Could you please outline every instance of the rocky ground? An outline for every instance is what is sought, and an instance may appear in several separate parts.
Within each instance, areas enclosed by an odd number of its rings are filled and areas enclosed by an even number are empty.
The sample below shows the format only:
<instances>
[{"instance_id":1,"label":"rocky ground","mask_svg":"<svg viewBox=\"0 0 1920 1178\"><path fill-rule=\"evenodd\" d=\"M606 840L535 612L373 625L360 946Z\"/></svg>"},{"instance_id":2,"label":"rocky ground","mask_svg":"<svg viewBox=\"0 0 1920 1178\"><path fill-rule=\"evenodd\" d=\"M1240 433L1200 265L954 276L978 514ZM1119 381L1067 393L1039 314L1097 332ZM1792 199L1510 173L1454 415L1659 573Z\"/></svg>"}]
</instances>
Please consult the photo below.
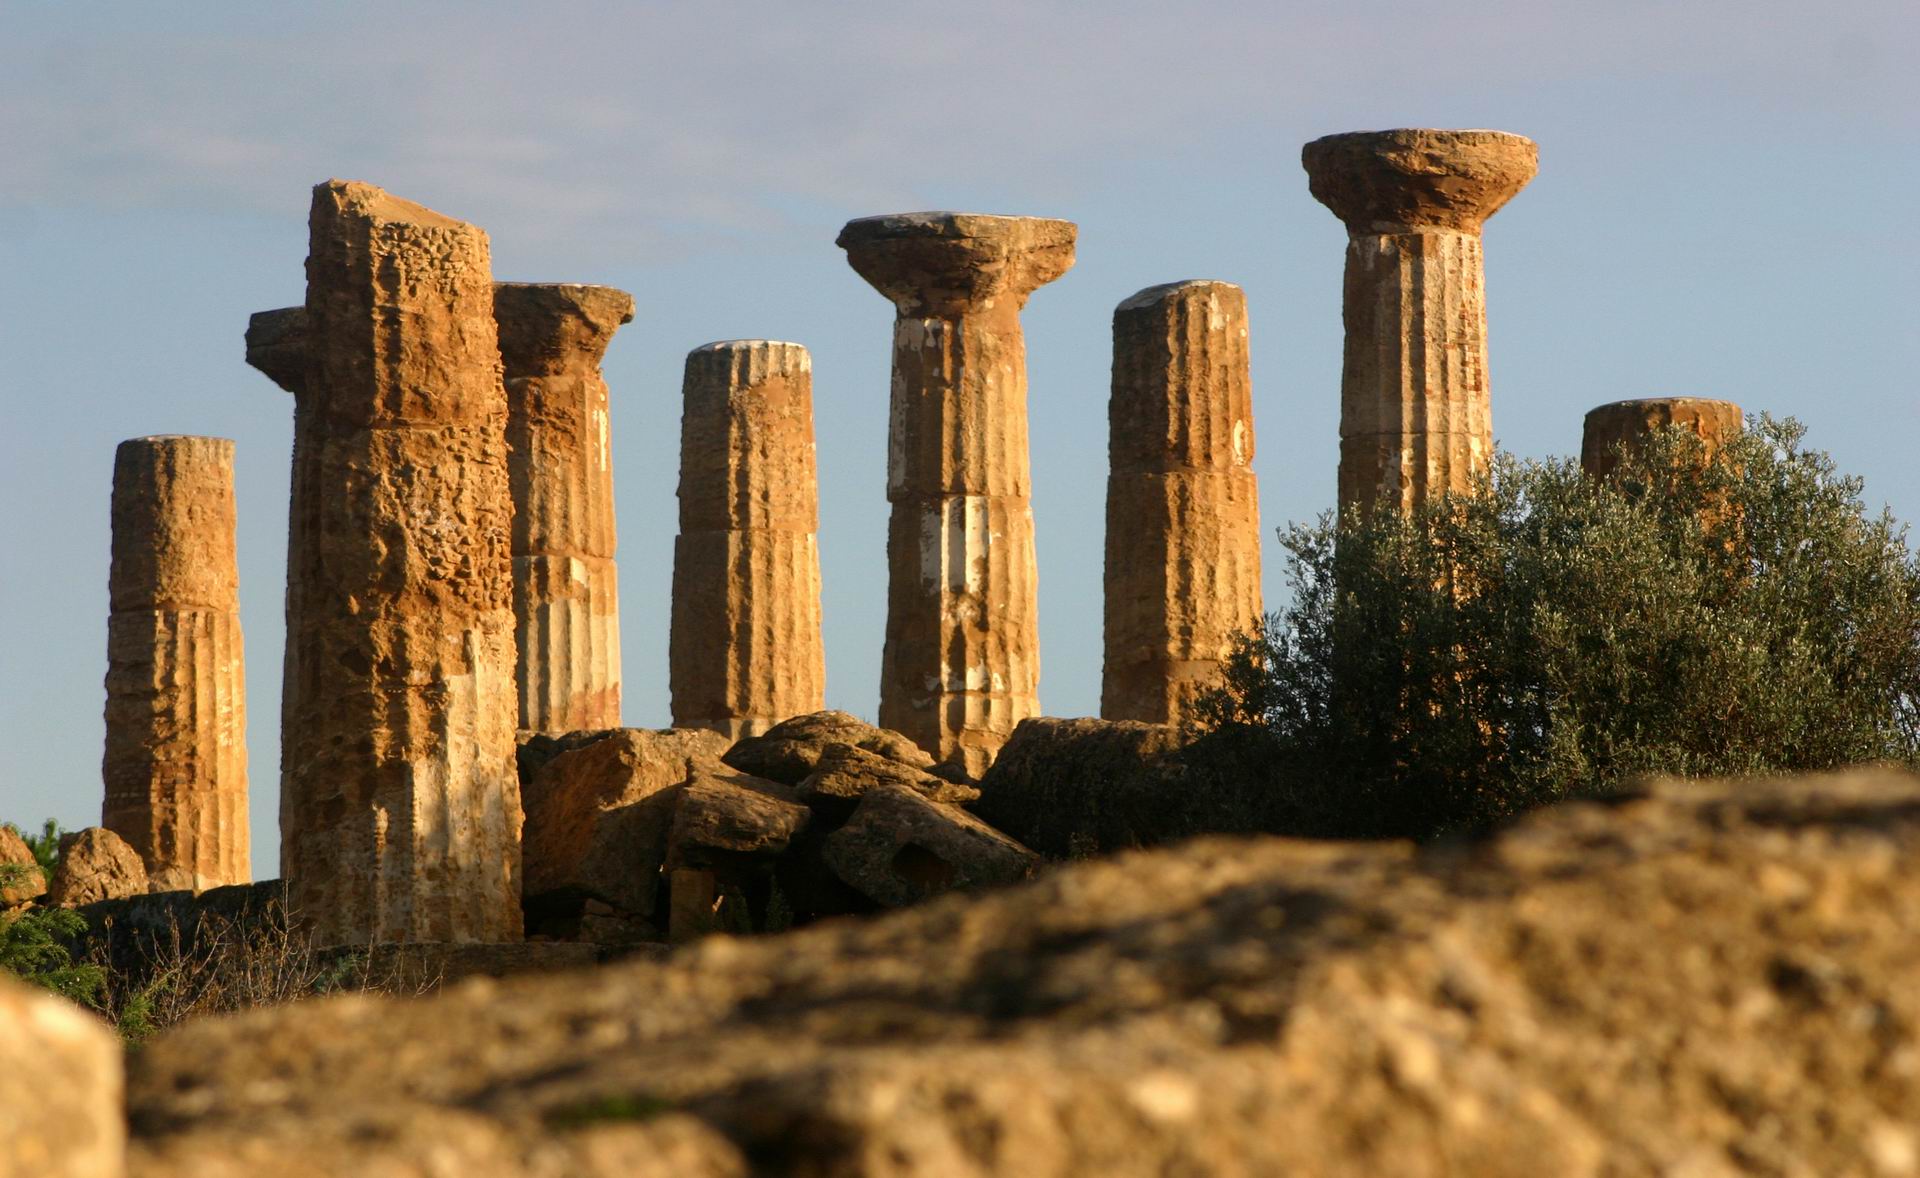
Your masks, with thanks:
<instances>
[{"instance_id":1,"label":"rocky ground","mask_svg":"<svg viewBox=\"0 0 1920 1178\"><path fill-rule=\"evenodd\" d=\"M1560 806L1483 842L1427 848L1217 839L1052 869L1030 884L762 938L711 937L659 961L629 961L561 975L468 981L429 999L338 998L187 1024L132 1056L125 1089L135 1178L468 1175L1440 1175L1902 1175L1920 1170L1920 782L1901 774L1861 775L1726 786L1670 785L1616 804Z\"/></svg>"}]
</instances>

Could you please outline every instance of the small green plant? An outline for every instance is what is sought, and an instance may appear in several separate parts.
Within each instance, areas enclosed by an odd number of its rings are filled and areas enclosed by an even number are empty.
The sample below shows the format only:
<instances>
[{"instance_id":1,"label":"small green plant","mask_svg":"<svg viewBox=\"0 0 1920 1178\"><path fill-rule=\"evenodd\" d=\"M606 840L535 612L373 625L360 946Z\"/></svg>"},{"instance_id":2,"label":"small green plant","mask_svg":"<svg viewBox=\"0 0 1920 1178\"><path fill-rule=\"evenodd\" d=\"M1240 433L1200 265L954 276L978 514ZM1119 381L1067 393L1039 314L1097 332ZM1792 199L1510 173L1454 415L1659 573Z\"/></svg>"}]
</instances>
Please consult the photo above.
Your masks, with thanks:
<instances>
[{"instance_id":1,"label":"small green plant","mask_svg":"<svg viewBox=\"0 0 1920 1178\"><path fill-rule=\"evenodd\" d=\"M1860 480L1840 476L1823 453L1805 448L1798 424L1763 417L1711 459L1693 434L1674 429L1626 455L1614 481L1590 480L1573 461L1524 462L1502 455L1477 493L1434 501L1410 516L1359 513L1282 531L1294 601L1240 650L1202 716L1219 746L1270 783L1268 827L1327 836L1425 836L1497 823L1529 807L1572 795L1605 793L1648 773L1707 776L1814 770L1873 760L1913 763L1920 750L1920 576L1901 525L1863 509Z\"/></svg>"},{"instance_id":2,"label":"small green plant","mask_svg":"<svg viewBox=\"0 0 1920 1178\"><path fill-rule=\"evenodd\" d=\"M0 918L0 969L32 984L46 988L84 1005L95 1003L106 986L106 972L94 963L75 963L69 944L87 929L85 919L68 909L31 909Z\"/></svg>"}]
</instances>

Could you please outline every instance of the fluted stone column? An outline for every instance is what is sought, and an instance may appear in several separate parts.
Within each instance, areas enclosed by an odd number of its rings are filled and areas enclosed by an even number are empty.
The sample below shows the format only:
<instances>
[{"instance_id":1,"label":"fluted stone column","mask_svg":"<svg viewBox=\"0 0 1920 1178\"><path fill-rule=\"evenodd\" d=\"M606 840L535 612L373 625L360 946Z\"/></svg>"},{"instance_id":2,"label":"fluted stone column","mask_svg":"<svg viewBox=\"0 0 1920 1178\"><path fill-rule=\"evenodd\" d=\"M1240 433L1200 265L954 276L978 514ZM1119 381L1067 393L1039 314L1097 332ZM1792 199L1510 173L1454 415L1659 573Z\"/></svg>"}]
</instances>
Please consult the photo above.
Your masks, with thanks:
<instances>
[{"instance_id":1,"label":"fluted stone column","mask_svg":"<svg viewBox=\"0 0 1920 1178\"><path fill-rule=\"evenodd\" d=\"M1302 155L1312 194L1342 219L1349 232L1344 291L1345 352L1343 361L1339 504L1409 509L1431 496L1468 489L1490 460L1493 441L1487 371L1481 224L1529 182L1537 169L1537 148L1531 140L1503 132L1406 129L1327 136L1307 144Z\"/></svg>"},{"instance_id":2,"label":"fluted stone column","mask_svg":"<svg viewBox=\"0 0 1920 1178\"><path fill-rule=\"evenodd\" d=\"M1025 353L1019 313L1032 291L1064 274L1073 264L1076 226L1062 220L921 212L849 221L838 238L854 269L896 305L888 458L889 598L879 717L881 725L906 734L935 756L959 761L973 774L982 773L1019 721L1038 713L1037 584L1030 494Z\"/></svg>"},{"instance_id":3,"label":"fluted stone column","mask_svg":"<svg viewBox=\"0 0 1920 1178\"><path fill-rule=\"evenodd\" d=\"M1101 710L1102 718L1175 724L1187 719L1198 696L1214 685L1236 639L1257 629L1263 620L1257 480L1251 469L1254 441L1245 294L1232 283L1196 280L1145 289L1120 304L1114 313L1105 568L1105 653Z\"/></svg>"},{"instance_id":4,"label":"fluted stone column","mask_svg":"<svg viewBox=\"0 0 1920 1178\"><path fill-rule=\"evenodd\" d=\"M232 440L211 437L161 436L122 441L116 452L112 497L112 547L102 825L124 839L144 861L154 891L194 890L251 882L242 631L238 610Z\"/></svg>"},{"instance_id":5,"label":"fluted stone column","mask_svg":"<svg viewBox=\"0 0 1920 1178\"><path fill-rule=\"evenodd\" d=\"M759 734L784 719L825 708L816 467L809 353L800 344L761 340L710 343L689 353L685 364L679 491L680 532L675 543L669 660L672 716L675 727L712 729L736 739Z\"/></svg>"},{"instance_id":6,"label":"fluted stone column","mask_svg":"<svg viewBox=\"0 0 1920 1178\"><path fill-rule=\"evenodd\" d=\"M1729 401L1694 397L1668 397L1617 401L1594 408L1584 418L1581 460L1583 470L1593 478L1610 478L1624 453L1638 445L1656 431L1674 425L1684 426L1702 439L1709 457L1740 433L1744 423L1740 405Z\"/></svg>"},{"instance_id":7,"label":"fluted stone column","mask_svg":"<svg viewBox=\"0 0 1920 1178\"><path fill-rule=\"evenodd\" d=\"M321 944L403 941L505 941L519 938L519 799L514 765L516 701L506 403L494 317L488 242L484 232L363 184L333 181L314 189L306 308L255 316L248 333L248 360L296 396L282 731L281 862L293 905Z\"/></svg>"},{"instance_id":8,"label":"fluted stone column","mask_svg":"<svg viewBox=\"0 0 1920 1178\"><path fill-rule=\"evenodd\" d=\"M514 595L518 650L519 722L522 729L550 734L617 727L620 722L620 646L608 392L598 364L617 329L634 317L633 296L609 287L572 284L497 283L493 291L508 405L509 466L515 511L513 531Z\"/></svg>"}]
</instances>

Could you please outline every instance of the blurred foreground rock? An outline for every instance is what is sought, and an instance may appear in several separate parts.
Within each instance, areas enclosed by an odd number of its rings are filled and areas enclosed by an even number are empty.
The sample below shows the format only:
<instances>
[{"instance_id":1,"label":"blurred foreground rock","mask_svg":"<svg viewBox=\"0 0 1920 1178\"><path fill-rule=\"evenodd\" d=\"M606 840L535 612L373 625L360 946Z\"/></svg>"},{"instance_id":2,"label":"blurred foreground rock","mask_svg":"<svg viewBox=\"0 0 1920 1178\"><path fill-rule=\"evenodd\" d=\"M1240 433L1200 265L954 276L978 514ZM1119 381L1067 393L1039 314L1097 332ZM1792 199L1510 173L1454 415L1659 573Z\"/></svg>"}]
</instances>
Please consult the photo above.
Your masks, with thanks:
<instances>
[{"instance_id":1,"label":"blurred foreground rock","mask_svg":"<svg viewBox=\"0 0 1920 1178\"><path fill-rule=\"evenodd\" d=\"M0 1175L24 1178L117 1178L124 1173L126 1132L122 1111L122 1047L107 1025L62 998L20 984L0 972Z\"/></svg>"},{"instance_id":2,"label":"blurred foreground rock","mask_svg":"<svg viewBox=\"0 0 1920 1178\"><path fill-rule=\"evenodd\" d=\"M192 1024L155 1040L132 1059L129 1086L136 1178L623 1174L970 1176L1350 1174L1399 1175L1914 1174L1920 1154L1920 780L1866 773L1801 781L1656 787L1648 797L1543 811L1486 842L1429 847L1216 839L1059 869L1031 885L751 941L715 936L659 962L623 962L562 977L467 983L426 1001L354 996Z\"/></svg>"}]
</instances>

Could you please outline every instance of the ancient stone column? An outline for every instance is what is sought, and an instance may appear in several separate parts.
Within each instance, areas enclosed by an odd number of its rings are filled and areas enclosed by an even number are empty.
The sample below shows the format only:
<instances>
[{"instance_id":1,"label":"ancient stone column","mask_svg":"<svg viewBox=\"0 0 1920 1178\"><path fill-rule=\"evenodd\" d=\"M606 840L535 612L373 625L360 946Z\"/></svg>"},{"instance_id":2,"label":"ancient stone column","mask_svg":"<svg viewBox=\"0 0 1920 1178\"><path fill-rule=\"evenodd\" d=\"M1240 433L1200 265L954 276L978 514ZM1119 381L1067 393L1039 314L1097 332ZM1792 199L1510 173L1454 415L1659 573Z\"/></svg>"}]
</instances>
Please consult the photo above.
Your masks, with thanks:
<instances>
[{"instance_id":1,"label":"ancient stone column","mask_svg":"<svg viewBox=\"0 0 1920 1178\"><path fill-rule=\"evenodd\" d=\"M1740 406L1730 401L1693 397L1669 397L1618 401L1591 409L1584 419L1581 459L1582 469L1594 479L1611 477L1624 453L1637 446L1656 431L1669 426L1682 425L1701 438L1709 457L1741 432L1744 417Z\"/></svg>"},{"instance_id":2,"label":"ancient stone column","mask_svg":"<svg viewBox=\"0 0 1920 1178\"><path fill-rule=\"evenodd\" d=\"M117 449L114 465L102 825L124 839L143 860L154 891L200 890L251 881L242 631L238 610L232 440L211 437L161 436L125 440Z\"/></svg>"},{"instance_id":3,"label":"ancient stone column","mask_svg":"<svg viewBox=\"0 0 1920 1178\"><path fill-rule=\"evenodd\" d=\"M1338 497L1341 508L1378 505L1405 511L1434 495L1467 490L1490 460L1493 440L1487 376L1481 225L1533 178L1538 150L1531 140L1504 132L1404 129L1328 136L1306 144L1302 155L1312 194L1342 219L1348 229L1343 312L1345 325Z\"/></svg>"},{"instance_id":4,"label":"ancient stone column","mask_svg":"<svg viewBox=\"0 0 1920 1178\"><path fill-rule=\"evenodd\" d=\"M1025 351L1019 313L1031 292L1063 274L1073 263L1076 227L1068 221L941 212L854 219L838 236L852 267L895 304L887 493L892 509L888 535L889 594L879 719L937 756L980 774L1021 719L1037 714L1039 669L1036 575L1027 428Z\"/></svg>"},{"instance_id":5,"label":"ancient stone column","mask_svg":"<svg viewBox=\"0 0 1920 1178\"><path fill-rule=\"evenodd\" d=\"M1254 446L1246 305L1242 288L1225 282L1195 280L1149 288L1122 302L1114 312L1105 567L1105 650L1101 714L1106 719L1180 724L1201 694L1214 685L1236 640L1255 631L1263 621L1257 481L1250 467Z\"/></svg>"},{"instance_id":6,"label":"ancient stone column","mask_svg":"<svg viewBox=\"0 0 1920 1178\"><path fill-rule=\"evenodd\" d=\"M520 935L514 619L511 574L512 503L507 464L507 417L485 232L363 184L331 181L314 189L305 312L256 316L248 332L248 359L296 396L282 728L281 862L293 905L321 944L409 941L506 941Z\"/></svg>"},{"instance_id":7,"label":"ancient stone column","mask_svg":"<svg viewBox=\"0 0 1920 1178\"><path fill-rule=\"evenodd\" d=\"M675 542L669 659L672 715L675 727L713 729L735 740L759 734L788 717L824 708L824 651L821 633L821 583L817 543L817 485L809 353L800 344L742 339L705 345L688 354L684 373L679 496L680 532Z\"/></svg>"},{"instance_id":8,"label":"ancient stone column","mask_svg":"<svg viewBox=\"0 0 1920 1178\"><path fill-rule=\"evenodd\" d=\"M497 283L493 293L508 404L509 465L515 512L513 528L514 602L517 631L520 728L550 734L618 727L620 720L620 648L608 391L598 365L616 330L633 318L633 296L607 286Z\"/></svg>"}]
</instances>

